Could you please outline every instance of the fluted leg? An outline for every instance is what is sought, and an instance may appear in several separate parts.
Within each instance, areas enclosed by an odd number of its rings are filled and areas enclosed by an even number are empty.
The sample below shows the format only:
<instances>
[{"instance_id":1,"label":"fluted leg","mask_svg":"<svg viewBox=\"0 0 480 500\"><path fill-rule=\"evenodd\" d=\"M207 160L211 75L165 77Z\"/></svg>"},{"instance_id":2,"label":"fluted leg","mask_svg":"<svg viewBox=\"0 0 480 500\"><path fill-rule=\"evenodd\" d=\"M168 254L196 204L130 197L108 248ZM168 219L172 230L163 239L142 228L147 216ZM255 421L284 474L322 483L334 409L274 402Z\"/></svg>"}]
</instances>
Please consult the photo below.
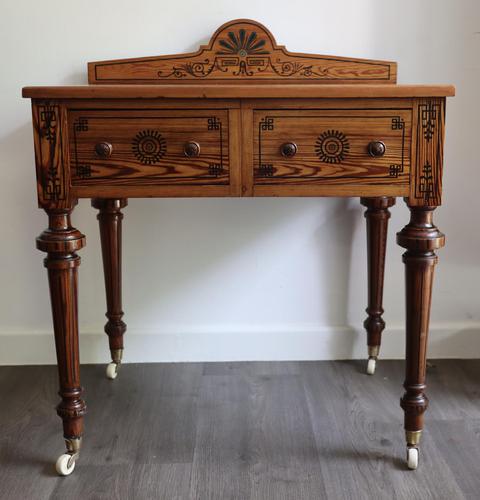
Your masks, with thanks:
<instances>
[{"instance_id":1,"label":"fluted leg","mask_svg":"<svg viewBox=\"0 0 480 500\"><path fill-rule=\"evenodd\" d=\"M81 397L83 390L80 384L77 300L77 269L80 263L80 257L75 253L85 245L85 237L69 223L71 210L62 209L46 210L49 217L49 227L37 239L37 249L48 253L44 261L48 273L60 388L59 394L62 400L57 407L57 413L62 418L64 434L67 447L67 454L61 456L57 462L57 469L59 473L66 475L72 472L79 452L83 429L83 417L86 411L86 406Z\"/></svg>"},{"instance_id":2,"label":"fluted leg","mask_svg":"<svg viewBox=\"0 0 480 500\"><path fill-rule=\"evenodd\" d=\"M389 197L377 197L375 198L361 198L361 204L368 208L365 213L367 233L368 279L368 306L366 310L368 316L364 323L367 334L368 357L367 373L373 376L381 344L381 334L385 327L385 323L382 317L383 311L383 294L385 259L388 225L390 214L388 208L395 204L395 198Z\"/></svg>"},{"instance_id":3,"label":"fluted leg","mask_svg":"<svg viewBox=\"0 0 480 500\"><path fill-rule=\"evenodd\" d=\"M406 289L406 376L404 384L405 392L400 402L405 414L404 420L407 445L407 455L409 468L416 468L418 457L418 446L423 427L424 413L428 405L428 399L425 393L426 383L426 354L432 289L434 270L437 260L435 250L444 246L445 236L433 225L433 212L436 207L410 207L411 217L410 223L397 235L397 243L408 250L403 255L403 261L405 265Z\"/></svg>"},{"instance_id":4,"label":"fluted leg","mask_svg":"<svg viewBox=\"0 0 480 500\"><path fill-rule=\"evenodd\" d=\"M122 300L122 223L123 215L121 211L127 204L127 199L92 199L92 206L100 211L96 217L99 221L105 284L107 308L106 316L108 320L105 326L105 331L108 335L112 361L107 367L107 374L108 378L114 379L117 375L121 361L124 347L123 336L126 330L126 325L123 321Z\"/></svg>"}]
</instances>

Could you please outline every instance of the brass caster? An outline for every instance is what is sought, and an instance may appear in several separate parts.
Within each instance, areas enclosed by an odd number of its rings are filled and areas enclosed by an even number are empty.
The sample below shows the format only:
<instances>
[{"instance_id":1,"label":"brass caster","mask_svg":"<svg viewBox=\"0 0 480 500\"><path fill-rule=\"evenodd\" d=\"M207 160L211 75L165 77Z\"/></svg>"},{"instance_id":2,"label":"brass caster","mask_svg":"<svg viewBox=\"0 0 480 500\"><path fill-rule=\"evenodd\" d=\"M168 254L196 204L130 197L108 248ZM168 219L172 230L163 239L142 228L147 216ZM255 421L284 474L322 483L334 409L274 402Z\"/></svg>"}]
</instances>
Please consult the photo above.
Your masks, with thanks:
<instances>
[{"instance_id":1,"label":"brass caster","mask_svg":"<svg viewBox=\"0 0 480 500\"><path fill-rule=\"evenodd\" d=\"M380 346L368 346L368 356L369 356L367 364L367 368L366 373L369 375L374 375L376 367L376 362L379 354Z\"/></svg>"},{"instance_id":2,"label":"brass caster","mask_svg":"<svg viewBox=\"0 0 480 500\"><path fill-rule=\"evenodd\" d=\"M114 362L112 362L108 364L106 370L106 375L108 379L112 380L116 378L118 374L119 366L120 365Z\"/></svg>"},{"instance_id":3,"label":"brass caster","mask_svg":"<svg viewBox=\"0 0 480 500\"><path fill-rule=\"evenodd\" d=\"M419 450L417 447L413 446L407 446L407 465L408 469L412 470L416 470L418 468L419 454Z\"/></svg>"},{"instance_id":4,"label":"brass caster","mask_svg":"<svg viewBox=\"0 0 480 500\"><path fill-rule=\"evenodd\" d=\"M369 375L374 375L376 367L376 358L372 357L369 357L367 364L367 366L366 373Z\"/></svg>"},{"instance_id":5,"label":"brass caster","mask_svg":"<svg viewBox=\"0 0 480 500\"><path fill-rule=\"evenodd\" d=\"M107 365L106 371L106 375L108 379L112 380L117 377L121 362L123 353L123 349L111 349L112 362Z\"/></svg>"},{"instance_id":6,"label":"brass caster","mask_svg":"<svg viewBox=\"0 0 480 500\"><path fill-rule=\"evenodd\" d=\"M61 455L57 460L55 465L56 471L59 475L64 476L68 476L73 472L77 458L78 458L81 444L81 438L72 438L70 439L65 439L66 444L67 448L67 453Z\"/></svg>"}]
</instances>

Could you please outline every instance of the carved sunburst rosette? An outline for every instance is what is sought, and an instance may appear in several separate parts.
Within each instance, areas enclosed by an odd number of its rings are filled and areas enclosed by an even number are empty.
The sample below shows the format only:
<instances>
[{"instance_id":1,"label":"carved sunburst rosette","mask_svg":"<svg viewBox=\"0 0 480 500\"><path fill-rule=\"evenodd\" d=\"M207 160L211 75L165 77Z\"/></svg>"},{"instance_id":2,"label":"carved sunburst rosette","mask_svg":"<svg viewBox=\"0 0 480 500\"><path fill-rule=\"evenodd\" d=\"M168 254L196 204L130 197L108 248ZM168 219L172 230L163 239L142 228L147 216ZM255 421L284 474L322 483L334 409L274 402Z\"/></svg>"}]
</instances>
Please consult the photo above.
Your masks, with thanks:
<instances>
[{"instance_id":1,"label":"carved sunburst rosette","mask_svg":"<svg viewBox=\"0 0 480 500\"><path fill-rule=\"evenodd\" d=\"M157 130L143 130L136 135L132 142L132 149L135 156L141 163L149 165L150 164L156 163L166 154L167 144L165 139Z\"/></svg>"},{"instance_id":2,"label":"carved sunburst rosette","mask_svg":"<svg viewBox=\"0 0 480 500\"><path fill-rule=\"evenodd\" d=\"M318 136L315 147L315 151L320 160L327 163L339 163L343 161L349 150L349 143L345 135L341 132L334 130L327 130Z\"/></svg>"}]
</instances>

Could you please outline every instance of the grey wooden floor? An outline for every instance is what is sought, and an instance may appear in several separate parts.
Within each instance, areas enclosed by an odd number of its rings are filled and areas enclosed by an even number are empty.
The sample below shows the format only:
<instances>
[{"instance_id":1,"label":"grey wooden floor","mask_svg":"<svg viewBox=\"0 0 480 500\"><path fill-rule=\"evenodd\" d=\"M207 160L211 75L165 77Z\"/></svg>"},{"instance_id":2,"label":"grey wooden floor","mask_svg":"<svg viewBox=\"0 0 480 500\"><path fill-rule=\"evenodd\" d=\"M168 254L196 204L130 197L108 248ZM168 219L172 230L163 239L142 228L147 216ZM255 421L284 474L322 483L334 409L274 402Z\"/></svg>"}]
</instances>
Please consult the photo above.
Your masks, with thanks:
<instances>
[{"instance_id":1,"label":"grey wooden floor","mask_svg":"<svg viewBox=\"0 0 480 500\"><path fill-rule=\"evenodd\" d=\"M398 404L403 376L403 362L380 361L375 377L364 376L364 362L312 362L141 364L123 365L118 380L110 381L104 377L104 366L82 366L82 377L89 411L82 454L73 475L64 479L56 476L53 463L63 449L60 420L54 413L57 387L55 367L0 367L0 499L193 499L218 500L391 499L480 499L480 361L435 361L428 374L430 406L426 416L427 429L423 437L419 471L405 469L402 414Z\"/></svg>"}]
</instances>

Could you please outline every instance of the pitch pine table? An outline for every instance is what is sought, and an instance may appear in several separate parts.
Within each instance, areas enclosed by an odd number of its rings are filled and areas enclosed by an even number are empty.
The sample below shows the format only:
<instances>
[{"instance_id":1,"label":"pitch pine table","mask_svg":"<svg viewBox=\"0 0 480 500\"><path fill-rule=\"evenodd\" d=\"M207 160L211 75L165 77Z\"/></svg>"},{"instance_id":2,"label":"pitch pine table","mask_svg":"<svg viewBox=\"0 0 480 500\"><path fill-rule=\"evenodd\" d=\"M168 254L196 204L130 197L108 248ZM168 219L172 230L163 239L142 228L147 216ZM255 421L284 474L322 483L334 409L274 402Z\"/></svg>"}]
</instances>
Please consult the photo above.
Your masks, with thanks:
<instances>
[{"instance_id":1,"label":"pitch pine table","mask_svg":"<svg viewBox=\"0 0 480 500\"><path fill-rule=\"evenodd\" d=\"M368 260L368 316L365 322L369 358L366 371L373 375L384 327L382 301L386 239L389 208L402 196L410 209L410 221L397 235L397 243L406 249L403 257L406 273L406 375L401 406L404 411L408 468L415 469L418 463L418 447L428 400L425 394L426 350L436 250L444 245L444 236L433 223L433 211L441 204L445 98L455 94L452 85L396 85L396 64L392 62L292 53L277 44L271 33L258 22L242 19L224 23L214 34L208 44L189 54L94 62L88 65L89 86L25 87L22 95L32 99L38 202L48 215L49 226L37 239L37 248L46 253L45 265L48 271L61 397L57 412L62 419L67 451L56 462L57 471L65 476L72 472L79 454L86 408L80 383L77 298L78 251L85 245L85 236L71 225L70 215L79 198L89 198L98 210L107 300L106 327L112 359L107 368L107 377L115 379L122 358L124 325L121 298L121 215L129 197L180 197L325 196L358 197L366 208Z\"/></svg>"}]
</instances>

